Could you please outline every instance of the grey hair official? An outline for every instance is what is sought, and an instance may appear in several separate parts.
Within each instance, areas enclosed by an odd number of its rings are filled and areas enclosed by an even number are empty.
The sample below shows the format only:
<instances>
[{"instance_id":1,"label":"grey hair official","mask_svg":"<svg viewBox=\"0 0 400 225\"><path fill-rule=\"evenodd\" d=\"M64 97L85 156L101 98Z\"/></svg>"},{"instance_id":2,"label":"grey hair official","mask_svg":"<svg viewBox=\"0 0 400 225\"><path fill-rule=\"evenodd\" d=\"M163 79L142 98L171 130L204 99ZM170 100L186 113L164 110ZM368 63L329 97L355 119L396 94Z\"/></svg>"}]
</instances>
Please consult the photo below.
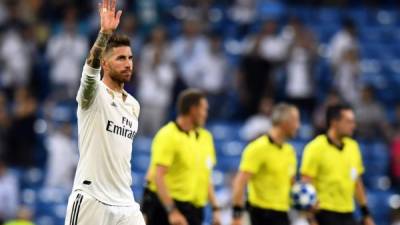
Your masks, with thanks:
<instances>
[{"instance_id":1,"label":"grey hair official","mask_svg":"<svg viewBox=\"0 0 400 225\"><path fill-rule=\"evenodd\" d=\"M297 107L291 104L285 103L280 103L275 106L274 107L272 111L272 117L271 115L272 125L274 126L278 125L287 120L292 110L297 110Z\"/></svg>"}]
</instances>

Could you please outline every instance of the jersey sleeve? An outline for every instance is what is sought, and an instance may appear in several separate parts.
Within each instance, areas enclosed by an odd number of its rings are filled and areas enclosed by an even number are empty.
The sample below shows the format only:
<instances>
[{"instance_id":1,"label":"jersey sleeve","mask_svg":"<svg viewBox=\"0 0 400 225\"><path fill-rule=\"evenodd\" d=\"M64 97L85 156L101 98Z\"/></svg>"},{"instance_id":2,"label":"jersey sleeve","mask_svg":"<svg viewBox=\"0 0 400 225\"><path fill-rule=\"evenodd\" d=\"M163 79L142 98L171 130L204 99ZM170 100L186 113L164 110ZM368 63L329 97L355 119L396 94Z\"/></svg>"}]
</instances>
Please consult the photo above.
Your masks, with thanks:
<instances>
[{"instance_id":1,"label":"jersey sleeve","mask_svg":"<svg viewBox=\"0 0 400 225\"><path fill-rule=\"evenodd\" d=\"M364 173L365 169L363 163L361 152L360 148L357 142L355 142L355 149L356 153L355 151L356 157L356 164L358 175L362 175Z\"/></svg>"},{"instance_id":2,"label":"jersey sleeve","mask_svg":"<svg viewBox=\"0 0 400 225\"><path fill-rule=\"evenodd\" d=\"M318 150L314 145L310 144L305 147L303 154L302 162L300 170L301 174L304 175L312 177L314 177L317 175L318 169L319 159L318 154Z\"/></svg>"},{"instance_id":3,"label":"jersey sleeve","mask_svg":"<svg viewBox=\"0 0 400 225\"><path fill-rule=\"evenodd\" d=\"M256 143L250 143L245 149L243 153L240 165L240 171L247 172L254 174L258 172L261 166L262 160L261 162L260 155L258 152L259 148L254 144Z\"/></svg>"},{"instance_id":4,"label":"jersey sleeve","mask_svg":"<svg viewBox=\"0 0 400 225\"><path fill-rule=\"evenodd\" d=\"M96 97L97 92L100 79L100 74L101 68L97 69L93 68L86 64L85 65L82 74L80 85L76 99L80 108L84 109L88 109L93 103Z\"/></svg>"},{"instance_id":5,"label":"jersey sleeve","mask_svg":"<svg viewBox=\"0 0 400 225\"><path fill-rule=\"evenodd\" d=\"M152 160L155 165L159 165L166 166L168 167L172 165L175 154L175 148L173 142L173 138L165 131L167 130L160 130L158 134L155 137L152 144Z\"/></svg>"}]
</instances>

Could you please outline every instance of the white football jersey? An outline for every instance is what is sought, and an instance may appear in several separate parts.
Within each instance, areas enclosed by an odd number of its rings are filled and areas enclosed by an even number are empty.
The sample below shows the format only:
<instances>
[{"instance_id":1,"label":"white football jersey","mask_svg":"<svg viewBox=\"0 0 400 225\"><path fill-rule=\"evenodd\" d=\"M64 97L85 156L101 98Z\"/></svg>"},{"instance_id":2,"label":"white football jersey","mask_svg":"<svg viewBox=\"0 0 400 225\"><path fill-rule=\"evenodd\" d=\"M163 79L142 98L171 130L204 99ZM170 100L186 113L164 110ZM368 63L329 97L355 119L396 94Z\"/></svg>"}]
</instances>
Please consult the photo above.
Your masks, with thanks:
<instances>
[{"instance_id":1,"label":"white football jersey","mask_svg":"<svg viewBox=\"0 0 400 225\"><path fill-rule=\"evenodd\" d=\"M80 157L75 177L73 190L81 190L91 195L99 201L109 205L124 206L129 206L138 205L134 200L133 193L131 189L132 180L130 163L132 150L132 143L138 128L138 120L140 108L139 103L130 95L125 91L122 93L115 92L107 87L100 79L100 69L95 69L85 65L83 70L80 87L77 96L78 108L77 113L78 123L79 145ZM124 94L126 98L124 102L123 98Z\"/></svg>"}]
</instances>

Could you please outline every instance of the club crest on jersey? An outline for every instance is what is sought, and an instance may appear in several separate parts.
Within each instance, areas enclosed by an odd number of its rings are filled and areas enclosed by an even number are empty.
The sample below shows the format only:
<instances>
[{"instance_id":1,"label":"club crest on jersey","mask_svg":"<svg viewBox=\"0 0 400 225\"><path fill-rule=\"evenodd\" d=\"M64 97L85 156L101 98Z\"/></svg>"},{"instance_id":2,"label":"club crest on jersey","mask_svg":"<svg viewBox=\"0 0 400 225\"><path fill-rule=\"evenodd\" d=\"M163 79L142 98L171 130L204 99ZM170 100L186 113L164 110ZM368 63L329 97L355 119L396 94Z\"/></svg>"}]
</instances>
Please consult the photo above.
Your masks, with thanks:
<instances>
[{"instance_id":1,"label":"club crest on jersey","mask_svg":"<svg viewBox=\"0 0 400 225\"><path fill-rule=\"evenodd\" d=\"M112 101L111 106L116 107L117 107L116 103L114 101L113 103Z\"/></svg>"}]
</instances>

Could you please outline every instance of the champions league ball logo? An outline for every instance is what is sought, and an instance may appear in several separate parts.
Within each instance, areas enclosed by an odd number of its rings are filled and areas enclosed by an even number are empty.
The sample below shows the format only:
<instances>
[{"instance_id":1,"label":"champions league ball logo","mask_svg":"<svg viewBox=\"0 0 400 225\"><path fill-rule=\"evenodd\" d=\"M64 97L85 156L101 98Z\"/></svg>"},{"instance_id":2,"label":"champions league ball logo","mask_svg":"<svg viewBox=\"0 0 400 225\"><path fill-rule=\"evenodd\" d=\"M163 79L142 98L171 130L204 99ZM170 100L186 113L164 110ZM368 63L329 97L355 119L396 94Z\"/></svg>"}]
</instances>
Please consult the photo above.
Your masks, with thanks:
<instances>
[{"instance_id":1,"label":"champions league ball logo","mask_svg":"<svg viewBox=\"0 0 400 225\"><path fill-rule=\"evenodd\" d=\"M316 191L314 187L310 184L301 182L297 182L292 188L291 194L292 202L293 207L298 210L308 210L312 208L316 203L317 200L316 195Z\"/></svg>"}]
</instances>

